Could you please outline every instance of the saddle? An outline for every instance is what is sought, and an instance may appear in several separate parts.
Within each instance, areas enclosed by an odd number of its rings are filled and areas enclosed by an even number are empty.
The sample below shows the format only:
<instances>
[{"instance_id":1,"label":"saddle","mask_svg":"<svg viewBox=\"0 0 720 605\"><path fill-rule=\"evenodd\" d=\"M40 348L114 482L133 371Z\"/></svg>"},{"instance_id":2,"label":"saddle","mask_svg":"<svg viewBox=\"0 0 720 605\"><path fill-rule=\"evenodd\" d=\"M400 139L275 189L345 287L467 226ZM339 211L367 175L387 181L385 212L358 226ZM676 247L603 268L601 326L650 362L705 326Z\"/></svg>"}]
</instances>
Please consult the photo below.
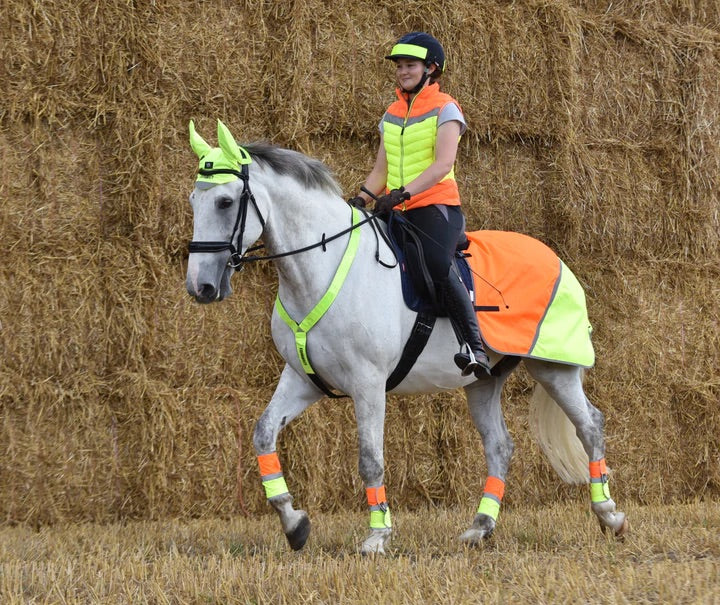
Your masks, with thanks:
<instances>
[{"instance_id":1,"label":"saddle","mask_svg":"<svg viewBox=\"0 0 720 605\"><path fill-rule=\"evenodd\" d=\"M398 212L392 212L388 222L388 229L389 239L401 270L401 281L404 300L409 309L418 312L431 313L438 317L447 317L447 313L439 297L432 279L425 264L421 241L416 232L415 227ZM465 251L471 243L463 232L458 242L453 262L469 293L473 293L474 286L471 271Z\"/></svg>"},{"instance_id":2,"label":"saddle","mask_svg":"<svg viewBox=\"0 0 720 605\"><path fill-rule=\"evenodd\" d=\"M398 212L391 212L388 221L388 230L389 240L400 266L402 290L405 303L409 308L417 313L415 324L403 351L400 361L386 382L386 391L389 391L400 383L410 370L426 345L437 317L447 317L448 315L437 292L433 281L425 264L421 241L416 232L415 227ZM471 244L467 234L463 232L458 241L452 261L470 296L474 299L474 282L467 251ZM496 376L513 368L519 363L520 358L512 355L506 355L492 368L491 375ZM495 307L483 307L475 306L476 311L496 311ZM459 344L463 344L461 337L456 333Z\"/></svg>"}]
</instances>

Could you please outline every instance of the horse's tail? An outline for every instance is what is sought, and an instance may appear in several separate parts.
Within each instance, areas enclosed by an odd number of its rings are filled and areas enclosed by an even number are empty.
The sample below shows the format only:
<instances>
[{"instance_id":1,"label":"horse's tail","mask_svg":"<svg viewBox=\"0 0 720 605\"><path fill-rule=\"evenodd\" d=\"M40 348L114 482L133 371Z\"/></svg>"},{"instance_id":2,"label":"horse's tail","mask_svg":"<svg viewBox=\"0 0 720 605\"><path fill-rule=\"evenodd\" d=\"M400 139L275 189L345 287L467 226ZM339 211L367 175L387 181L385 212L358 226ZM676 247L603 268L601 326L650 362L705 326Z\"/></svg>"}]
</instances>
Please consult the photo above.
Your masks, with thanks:
<instances>
[{"instance_id":1,"label":"horse's tail","mask_svg":"<svg viewBox=\"0 0 720 605\"><path fill-rule=\"evenodd\" d=\"M534 389L530 404L529 423L535 439L562 480L571 484L580 484L589 482L589 459L576 434L574 426L565 413L538 382Z\"/></svg>"}]
</instances>

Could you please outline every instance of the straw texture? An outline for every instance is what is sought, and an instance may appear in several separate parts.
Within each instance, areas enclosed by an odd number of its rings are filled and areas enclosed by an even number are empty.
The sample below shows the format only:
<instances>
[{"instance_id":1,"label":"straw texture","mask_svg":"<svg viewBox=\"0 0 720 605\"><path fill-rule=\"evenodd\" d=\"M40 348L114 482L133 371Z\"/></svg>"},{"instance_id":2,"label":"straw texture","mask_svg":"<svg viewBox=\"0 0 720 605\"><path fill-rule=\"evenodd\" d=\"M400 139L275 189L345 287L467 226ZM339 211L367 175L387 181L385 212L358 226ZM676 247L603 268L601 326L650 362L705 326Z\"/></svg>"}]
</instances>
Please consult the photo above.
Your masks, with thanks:
<instances>
[{"instance_id":1,"label":"straw texture","mask_svg":"<svg viewBox=\"0 0 720 605\"><path fill-rule=\"evenodd\" d=\"M557 251L586 287L598 364L587 376L588 395L605 413L614 496L619 500L666 502L720 496L720 215L720 10L716 1L448 1L327 2L128 1L3 0L0 13L0 200L0 233L4 250L0 270L0 521L45 524L63 521L208 516L267 511L250 442L254 422L270 397L283 363L273 349L268 327L276 280L272 265L252 267L233 279L234 295L221 305L199 307L184 293L184 270L193 222L187 202L197 162L187 143L187 122L193 117L200 132L212 132L219 117L244 141L263 139L306 152L327 162L350 197L373 165L379 116L393 97L393 70L383 56L399 34L415 29L432 31L446 46L449 66L441 85L461 102L470 126L459 150L458 178L470 229L509 229L536 236ZM386 423L386 483L392 507L414 507L426 503L477 506L484 478L483 452L460 393L391 400ZM300 505L317 510L364 509L351 403L322 401L283 432L279 451L288 482ZM561 486L529 437L526 420L531 382L522 370L506 386L504 410L517 447L505 501L542 504L560 497L587 499L586 488Z\"/></svg>"}]
</instances>

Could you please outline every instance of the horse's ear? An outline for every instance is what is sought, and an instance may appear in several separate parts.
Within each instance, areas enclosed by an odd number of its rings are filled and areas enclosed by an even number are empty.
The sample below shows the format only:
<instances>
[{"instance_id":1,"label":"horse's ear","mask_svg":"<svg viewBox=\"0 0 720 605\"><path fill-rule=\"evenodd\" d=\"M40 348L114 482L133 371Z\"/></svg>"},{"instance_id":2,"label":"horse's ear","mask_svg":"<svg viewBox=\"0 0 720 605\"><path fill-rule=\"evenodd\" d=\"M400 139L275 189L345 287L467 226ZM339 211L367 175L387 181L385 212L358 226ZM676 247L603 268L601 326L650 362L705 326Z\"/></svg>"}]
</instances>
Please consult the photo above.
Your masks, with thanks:
<instances>
[{"instance_id":1,"label":"horse's ear","mask_svg":"<svg viewBox=\"0 0 720 605\"><path fill-rule=\"evenodd\" d=\"M247 164L251 163L251 159L247 151L239 146L227 126L222 121L218 119L218 140L220 147L225 155L241 164Z\"/></svg>"},{"instance_id":2,"label":"horse's ear","mask_svg":"<svg viewBox=\"0 0 720 605\"><path fill-rule=\"evenodd\" d=\"M189 124L190 146L199 158L203 157L212 149L210 145L196 132L195 128L194 121L190 120Z\"/></svg>"}]
</instances>

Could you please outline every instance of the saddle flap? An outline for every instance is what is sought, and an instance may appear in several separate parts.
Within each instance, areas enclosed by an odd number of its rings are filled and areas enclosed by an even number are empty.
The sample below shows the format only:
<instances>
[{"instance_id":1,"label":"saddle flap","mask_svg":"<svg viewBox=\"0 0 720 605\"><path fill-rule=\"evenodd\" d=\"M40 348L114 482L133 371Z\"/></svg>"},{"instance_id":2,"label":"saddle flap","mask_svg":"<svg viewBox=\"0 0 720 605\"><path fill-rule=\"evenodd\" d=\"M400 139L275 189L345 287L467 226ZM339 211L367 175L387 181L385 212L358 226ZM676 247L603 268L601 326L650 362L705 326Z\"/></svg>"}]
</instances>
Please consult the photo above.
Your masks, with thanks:
<instances>
[{"instance_id":1,"label":"saddle flap","mask_svg":"<svg viewBox=\"0 0 720 605\"><path fill-rule=\"evenodd\" d=\"M402 290L406 305L414 311L431 310L437 316L443 317L448 316L438 297L434 283L426 267L422 250L422 244L414 229L413 225L397 212L393 212L388 222L388 232L390 241L398 258L401 271ZM466 287L471 293L473 289L473 282L467 261L463 252L457 252L453 260ZM464 233L458 244L458 250L465 250L471 244Z\"/></svg>"}]
</instances>

